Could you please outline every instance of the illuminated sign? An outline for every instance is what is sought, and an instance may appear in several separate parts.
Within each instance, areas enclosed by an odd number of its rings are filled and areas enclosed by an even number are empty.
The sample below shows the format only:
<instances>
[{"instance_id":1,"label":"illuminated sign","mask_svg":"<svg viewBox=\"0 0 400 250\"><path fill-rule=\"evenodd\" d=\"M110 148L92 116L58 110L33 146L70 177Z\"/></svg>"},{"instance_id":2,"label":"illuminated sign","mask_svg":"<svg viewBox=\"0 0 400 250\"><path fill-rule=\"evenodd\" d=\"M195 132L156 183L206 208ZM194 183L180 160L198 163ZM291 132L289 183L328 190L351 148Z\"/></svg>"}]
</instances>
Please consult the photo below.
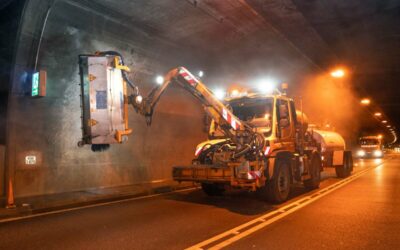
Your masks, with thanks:
<instances>
[{"instance_id":1,"label":"illuminated sign","mask_svg":"<svg viewBox=\"0 0 400 250\"><path fill-rule=\"evenodd\" d=\"M46 95L46 71L41 70L41 71L33 73L32 76L32 82L31 95L32 97L36 97L40 96L42 97Z\"/></svg>"},{"instance_id":2,"label":"illuminated sign","mask_svg":"<svg viewBox=\"0 0 400 250\"><path fill-rule=\"evenodd\" d=\"M25 164L28 165L35 165L37 161L36 160L36 156L32 155L29 155L25 157Z\"/></svg>"},{"instance_id":3,"label":"illuminated sign","mask_svg":"<svg viewBox=\"0 0 400 250\"><path fill-rule=\"evenodd\" d=\"M34 96L38 96L39 92L39 72L37 72L32 75L32 88L31 95Z\"/></svg>"}]
</instances>

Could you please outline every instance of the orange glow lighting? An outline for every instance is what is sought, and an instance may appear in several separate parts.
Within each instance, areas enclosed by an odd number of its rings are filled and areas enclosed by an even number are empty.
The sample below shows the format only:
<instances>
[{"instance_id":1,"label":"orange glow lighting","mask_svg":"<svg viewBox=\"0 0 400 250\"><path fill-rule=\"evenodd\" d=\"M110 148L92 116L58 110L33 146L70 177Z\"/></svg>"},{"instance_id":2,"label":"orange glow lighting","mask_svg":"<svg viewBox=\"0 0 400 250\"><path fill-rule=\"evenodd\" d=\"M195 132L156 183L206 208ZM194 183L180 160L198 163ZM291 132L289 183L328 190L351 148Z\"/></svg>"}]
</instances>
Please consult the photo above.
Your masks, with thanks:
<instances>
[{"instance_id":1,"label":"orange glow lighting","mask_svg":"<svg viewBox=\"0 0 400 250\"><path fill-rule=\"evenodd\" d=\"M335 78L340 78L344 77L345 73L346 72L342 69L339 69L335 70L331 72L331 76Z\"/></svg>"},{"instance_id":2,"label":"orange glow lighting","mask_svg":"<svg viewBox=\"0 0 400 250\"><path fill-rule=\"evenodd\" d=\"M239 90L235 89L233 91L232 89L231 96L235 96L234 97L239 95Z\"/></svg>"},{"instance_id":3,"label":"orange glow lighting","mask_svg":"<svg viewBox=\"0 0 400 250\"><path fill-rule=\"evenodd\" d=\"M366 98L363 98L360 103L363 105L369 105L371 103L370 99Z\"/></svg>"}]
</instances>

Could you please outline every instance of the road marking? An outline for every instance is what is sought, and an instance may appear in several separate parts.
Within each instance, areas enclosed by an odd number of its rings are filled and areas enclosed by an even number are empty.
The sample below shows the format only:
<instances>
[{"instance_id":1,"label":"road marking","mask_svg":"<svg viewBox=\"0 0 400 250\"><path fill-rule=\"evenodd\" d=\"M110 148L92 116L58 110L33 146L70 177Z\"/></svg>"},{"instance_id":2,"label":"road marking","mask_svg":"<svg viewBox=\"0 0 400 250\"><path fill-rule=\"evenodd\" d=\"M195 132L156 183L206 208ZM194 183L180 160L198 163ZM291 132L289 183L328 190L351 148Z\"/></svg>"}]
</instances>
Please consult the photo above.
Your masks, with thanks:
<instances>
[{"instance_id":1,"label":"road marking","mask_svg":"<svg viewBox=\"0 0 400 250\"><path fill-rule=\"evenodd\" d=\"M376 166L373 166L352 175L338 182L316 192L311 195L307 196L276 210L270 212L248 222L229 230L199 243L188 248L185 250L197 250L208 249L215 250L223 248L255 232L287 216L323 197L360 177L370 170L382 166L383 163Z\"/></svg>"},{"instance_id":2,"label":"road marking","mask_svg":"<svg viewBox=\"0 0 400 250\"><path fill-rule=\"evenodd\" d=\"M0 224L2 223L16 221L28 219L38 217L49 215L62 213L84 209L97 207L126 202L138 200L151 198L170 194L183 192L195 190L199 189L199 187L192 187L194 188L190 188L182 189L170 192L157 194L150 195L137 197L106 202L102 202L94 204L71 208L63 209L52 211L35 214L28 215L0 220Z\"/></svg>"}]
</instances>

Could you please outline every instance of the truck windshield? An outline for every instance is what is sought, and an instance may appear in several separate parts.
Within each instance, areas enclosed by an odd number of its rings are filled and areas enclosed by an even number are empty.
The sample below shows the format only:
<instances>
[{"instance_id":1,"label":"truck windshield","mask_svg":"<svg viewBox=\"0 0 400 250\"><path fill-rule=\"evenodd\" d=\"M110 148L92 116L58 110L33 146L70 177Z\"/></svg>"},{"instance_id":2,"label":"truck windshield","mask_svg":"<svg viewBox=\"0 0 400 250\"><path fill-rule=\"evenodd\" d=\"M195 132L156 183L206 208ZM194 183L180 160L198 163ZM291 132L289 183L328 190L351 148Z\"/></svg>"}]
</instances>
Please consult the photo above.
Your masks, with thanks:
<instances>
[{"instance_id":1,"label":"truck windshield","mask_svg":"<svg viewBox=\"0 0 400 250\"><path fill-rule=\"evenodd\" d=\"M361 139L360 141L360 145L378 145L379 143L380 142L376 139Z\"/></svg>"},{"instance_id":2,"label":"truck windshield","mask_svg":"<svg viewBox=\"0 0 400 250\"><path fill-rule=\"evenodd\" d=\"M241 98L243 99L235 100L230 102L230 106L232 107L234 115L238 117L240 120L245 121L249 124L257 129L257 131L262 133L267 137L271 132L271 128L273 113L272 115L273 109L273 98Z\"/></svg>"}]
</instances>

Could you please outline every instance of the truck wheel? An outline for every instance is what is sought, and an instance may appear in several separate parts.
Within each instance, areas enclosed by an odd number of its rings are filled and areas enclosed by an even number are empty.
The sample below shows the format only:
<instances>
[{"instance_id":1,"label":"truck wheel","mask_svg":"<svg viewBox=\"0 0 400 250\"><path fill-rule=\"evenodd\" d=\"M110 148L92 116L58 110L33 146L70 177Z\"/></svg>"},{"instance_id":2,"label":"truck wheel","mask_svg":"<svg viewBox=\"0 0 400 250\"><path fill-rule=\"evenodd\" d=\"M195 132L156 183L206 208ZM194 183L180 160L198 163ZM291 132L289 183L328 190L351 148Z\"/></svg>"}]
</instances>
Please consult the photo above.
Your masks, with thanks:
<instances>
[{"instance_id":1,"label":"truck wheel","mask_svg":"<svg viewBox=\"0 0 400 250\"><path fill-rule=\"evenodd\" d=\"M224 186L220 184L210 183L201 183L201 185L203 192L209 196L221 196L225 190Z\"/></svg>"},{"instance_id":2,"label":"truck wheel","mask_svg":"<svg viewBox=\"0 0 400 250\"><path fill-rule=\"evenodd\" d=\"M341 178L345 178L349 176L351 174L353 166L352 165L352 159L351 152L346 151L345 153L344 151L344 156L343 165L335 167L337 177Z\"/></svg>"},{"instance_id":3,"label":"truck wheel","mask_svg":"<svg viewBox=\"0 0 400 250\"><path fill-rule=\"evenodd\" d=\"M280 161L277 166L274 170L274 174L273 178L269 181L267 181L266 189L268 198L271 201L277 203L281 203L287 200L290 190L290 172L289 163L285 161Z\"/></svg>"},{"instance_id":4,"label":"truck wheel","mask_svg":"<svg viewBox=\"0 0 400 250\"><path fill-rule=\"evenodd\" d=\"M313 156L311 160L310 171L311 178L307 180L303 181L304 186L308 189L315 189L319 187L321 178L321 159L317 156Z\"/></svg>"}]
</instances>

